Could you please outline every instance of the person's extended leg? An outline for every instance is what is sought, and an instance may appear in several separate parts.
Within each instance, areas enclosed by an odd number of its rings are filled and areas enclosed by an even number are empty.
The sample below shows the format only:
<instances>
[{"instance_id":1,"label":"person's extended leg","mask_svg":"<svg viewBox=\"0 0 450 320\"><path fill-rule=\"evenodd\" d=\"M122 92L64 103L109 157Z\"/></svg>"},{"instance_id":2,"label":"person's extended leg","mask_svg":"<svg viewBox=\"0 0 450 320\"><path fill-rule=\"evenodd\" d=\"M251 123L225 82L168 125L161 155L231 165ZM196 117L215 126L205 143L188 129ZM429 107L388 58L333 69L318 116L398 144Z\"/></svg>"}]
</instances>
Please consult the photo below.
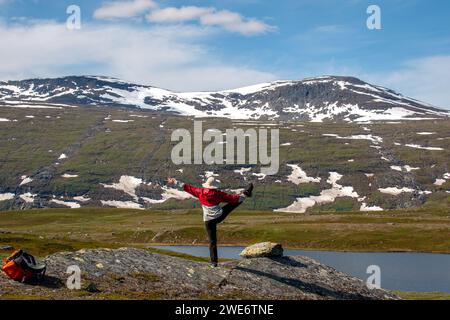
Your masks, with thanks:
<instances>
[{"instance_id":1,"label":"person's extended leg","mask_svg":"<svg viewBox=\"0 0 450 320\"><path fill-rule=\"evenodd\" d=\"M231 212L241 205L244 201L246 197L252 197L253 186L252 182L244 192L244 195L243 200L237 203L229 203L222 207L222 214L219 218L215 219L216 223L220 223L224 221Z\"/></svg>"},{"instance_id":2,"label":"person's extended leg","mask_svg":"<svg viewBox=\"0 0 450 320\"><path fill-rule=\"evenodd\" d=\"M222 214L219 218L215 219L216 224L217 223L220 223L224 221L230 213L238 207L244 202L242 200L241 202L235 203L229 203L222 207Z\"/></svg>"},{"instance_id":3,"label":"person's extended leg","mask_svg":"<svg viewBox=\"0 0 450 320\"><path fill-rule=\"evenodd\" d=\"M207 232L209 241L209 245L211 264L212 262L213 266L217 266L218 261L217 246L217 222L215 221L207 221L206 220L205 225Z\"/></svg>"}]
</instances>

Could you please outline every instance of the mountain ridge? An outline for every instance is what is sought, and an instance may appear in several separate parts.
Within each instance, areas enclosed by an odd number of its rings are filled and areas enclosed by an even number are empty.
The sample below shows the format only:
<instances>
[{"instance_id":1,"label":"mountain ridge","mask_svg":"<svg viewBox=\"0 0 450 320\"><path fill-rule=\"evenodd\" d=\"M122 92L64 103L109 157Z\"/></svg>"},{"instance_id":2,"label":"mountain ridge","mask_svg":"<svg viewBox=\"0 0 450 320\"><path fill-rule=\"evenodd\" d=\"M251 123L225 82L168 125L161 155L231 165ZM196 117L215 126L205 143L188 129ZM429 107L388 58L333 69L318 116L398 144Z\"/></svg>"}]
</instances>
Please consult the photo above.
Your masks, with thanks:
<instances>
[{"instance_id":1,"label":"mountain ridge","mask_svg":"<svg viewBox=\"0 0 450 320\"><path fill-rule=\"evenodd\" d=\"M325 76L295 80L281 80L233 89L219 91L177 92L152 86L132 83L115 78L100 76L69 76L57 78L43 78L0 82L0 102L5 105L25 103L38 104L54 104L84 106L105 106L156 111L195 117L224 117L234 119L259 120L290 120L319 122L330 121L363 122L381 120L415 120L441 118L450 115L447 111L402 95L390 89L368 83L354 77L336 76Z\"/></svg>"}]
</instances>

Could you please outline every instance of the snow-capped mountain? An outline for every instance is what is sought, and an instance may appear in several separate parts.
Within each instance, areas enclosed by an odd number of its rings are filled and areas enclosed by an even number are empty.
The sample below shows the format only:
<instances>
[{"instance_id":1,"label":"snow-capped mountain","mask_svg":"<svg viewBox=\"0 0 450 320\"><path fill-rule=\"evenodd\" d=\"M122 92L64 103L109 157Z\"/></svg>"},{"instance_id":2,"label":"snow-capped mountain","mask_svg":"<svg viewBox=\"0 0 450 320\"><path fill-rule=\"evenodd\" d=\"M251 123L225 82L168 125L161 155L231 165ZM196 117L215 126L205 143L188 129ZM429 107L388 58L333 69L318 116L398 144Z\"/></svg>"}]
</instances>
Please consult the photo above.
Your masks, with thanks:
<instances>
[{"instance_id":1,"label":"snow-capped mountain","mask_svg":"<svg viewBox=\"0 0 450 320\"><path fill-rule=\"evenodd\" d=\"M386 88L366 83L356 78L348 77L328 76L306 79L299 81L277 81L231 90L215 92L192 92L180 93L149 86L139 85L107 77L83 76L73 76L61 78L0 82L0 105L16 104L49 104L87 106L103 106L144 109L198 117L225 117L235 119L276 120L303 120L316 122L342 120L347 121L360 121L418 119L438 118L448 116L448 112L402 95Z\"/></svg>"}]
</instances>

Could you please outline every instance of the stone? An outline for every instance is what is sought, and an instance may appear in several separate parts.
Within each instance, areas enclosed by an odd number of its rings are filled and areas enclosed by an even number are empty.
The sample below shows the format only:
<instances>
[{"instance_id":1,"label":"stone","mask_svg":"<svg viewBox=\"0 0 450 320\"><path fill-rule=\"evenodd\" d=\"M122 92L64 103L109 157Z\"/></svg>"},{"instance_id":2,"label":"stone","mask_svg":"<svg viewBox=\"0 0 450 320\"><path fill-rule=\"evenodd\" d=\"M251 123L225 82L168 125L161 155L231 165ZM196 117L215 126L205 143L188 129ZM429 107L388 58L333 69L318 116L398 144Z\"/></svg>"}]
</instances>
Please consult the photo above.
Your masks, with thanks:
<instances>
[{"instance_id":1,"label":"stone","mask_svg":"<svg viewBox=\"0 0 450 320\"><path fill-rule=\"evenodd\" d=\"M244 249L240 254L241 257L248 258L271 257L282 257L283 255L283 249L281 244L274 243L270 242L265 242L261 243L255 244Z\"/></svg>"},{"instance_id":2,"label":"stone","mask_svg":"<svg viewBox=\"0 0 450 320\"><path fill-rule=\"evenodd\" d=\"M211 269L209 263L193 261L134 248L122 248L117 250L97 249L86 250L83 256L84 262L81 266L83 284L89 284L83 290L93 294L100 292L107 295L135 298L186 299L225 299L229 297L258 299L307 300L381 300L400 299L394 294L381 289L369 289L364 281L350 276L309 258L300 256L267 257L229 261ZM51 297L55 299L68 298L80 299L79 293L67 291L65 284L67 280L67 266L77 265L77 252L60 252L46 257L48 280L60 285L44 286L32 286L16 282L0 275L0 290L7 290L10 294L23 295L27 289L33 289L33 296ZM103 265L103 270L96 267L99 263ZM103 298L92 295L86 298ZM112 263L119 259L122 263Z\"/></svg>"},{"instance_id":3,"label":"stone","mask_svg":"<svg viewBox=\"0 0 450 320\"><path fill-rule=\"evenodd\" d=\"M96 284L94 283L90 283L86 288L85 290L88 292L93 293L97 293L101 292L98 288Z\"/></svg>"}]
</instances>

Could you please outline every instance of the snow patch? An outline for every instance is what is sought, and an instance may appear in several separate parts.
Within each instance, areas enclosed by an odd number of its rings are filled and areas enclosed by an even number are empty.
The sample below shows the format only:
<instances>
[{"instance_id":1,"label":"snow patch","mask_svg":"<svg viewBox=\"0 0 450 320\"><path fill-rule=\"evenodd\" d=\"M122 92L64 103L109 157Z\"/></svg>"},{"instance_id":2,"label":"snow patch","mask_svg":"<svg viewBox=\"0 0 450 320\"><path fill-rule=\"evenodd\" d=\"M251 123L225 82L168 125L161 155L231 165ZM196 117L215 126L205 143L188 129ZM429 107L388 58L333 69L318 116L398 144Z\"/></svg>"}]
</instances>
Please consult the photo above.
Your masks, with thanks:
<instances>
[{"instance_id":1,"label":"snow patch","mask_svg":"<svg viewBox=\"0 0 450 320\"><path fill-rule=\"evenodd\" d=\"M241 175L242 176L246 173L251 171L253 169L251 168L242 168L238 170L234 170L234 173L237 173Z\"/></svg>"},{"instance_id":2,"label":"snow patch","mask_svg":"<svg viewBox=\"0 0 450 320\"><path fill-rule=\"evenodd\" d=\"M414 189L403 187L405 188L389 187L387 188L379 188L378 190L382 193L392 195L399 195L403 193L410 193L414 192Z\"/></svg>"},{"instance_id":3,"label":"snow patch","mask_svg":"<svg viewBox=\"0 0 450 320\"><path fill-rule=\"evenodd\" d=\"M101 184L106 188L110 188L122 191L131 196L137 200L138 198L136 195L135 191L137 187L143 183L142 179L136 178L132 176L121 176L118 183L109 184Z\"/></svg>"},{"instance_id":4,"label":"snow patch","mask_svg":"<svg viewBox=\"0 0 450 320\"><path fill-rule=\"evenodd\" d=\"M125 123L134 122L134 120L112 120L112 122L121 123Z\"/></svg>"},{"instance_id":5,"label":"snow patch","mask_svg":"<svg viewBox=\"0 0 450 320\"><path fill-rule=\"evenodd\" d=\"M309 183L320 183L321 179L320 177L309 177L306 172L301 169L298 165L294 165L288 164L287 166L291 168L292 169L292 173L287 177L287 180L297 185Z\"/></svg>"},{"instance_id":6,"label":"snow patch","mask_svg":"<svg viewBox=\"0 0 450 320\"><path fill-rule=\"evenodd\" d=\"M148 116L138 115L130 115L130 117L143 118L148 118Z\"/></svg>"},{"instance_id":7,"label":"snow patch","mask_svg":"<svg viewBox=\"0 0 450 320\"><path fill-rule=\"evenodd\" d=\"M67 202L59 200L53 199L50 202L54 203L68 207L72 208L73 209L82 207L79 204L75 202Z\"/></svg>"},{"instance_id":8,"label":"snow patch","mask_svg":"<svg viewBox=\"0 0 450 320\"><path fill-rule=\"evenodd\" d=\"M14 199L15 195L12 193L3 193L5 194L0 194L0 201L6 201Z\"/></svg>"},{"instance_id":9,"label":"snow patch","mask_svg":"<svg viewBox=\"0 0 450 320\"><path fill-rule=\"evenodd\" d=\"M273 210L276 212L280 212L305 213L307 209L312 207L316 205L332 203L337 199L335 198L344 197L359 198L359 195L354 191L353 187L349 186L345 187L337 183L343 176L338 173L334 172L330 172L329 178L326 182L332 185L331 189L323 190L319 196L311 196L307 198L298 198L293 204L286 208L279 209Z\"/></svg>"},{"instance_id":10,"label":"snow patch","mask_svg":"<svg viewBox=\"0 0 450 320\"><path fill-rule=\"evenodd\" d=\"M118 201L112 200L104 201L106 200L101 200L102 205L111 207L127 209L138 209L143 210L143 207L139 204L134 202L128 201Z\"/></svg>"},{"instance_id":11,"label":"snow patch","mask_svg":"<svg viewBox=\"0 0 450 320\"><path fill-rule=\"evenodd\" d=\"M28 184L33 181L33 179L28 177L22 176L22 180L23 179L19 186L25 185Z\"/></svg>"},{"instance_id":12,"label":"snow patch","mask_svg":"<svg viewBox=\"0 0 450 320\"><path fill-rule=\"evenodd\" d=\"M38 196L36 195L38 194L32 194L28 192L28 193L23 194L19 196L24 202L29 203L33 203L34 201L34 197Z\"/></svg>"},{"instance_id":13,"label":"snow patch","mask_svg":"<svg viewBox=\"0 0 450 320\"><path fill-rule=\"evenodd\" d=\"M205 171L204 176L207 179L211 177L219 177L219 175L214 173L213 171Z\"/></svg>"},{"instance_id":14,"label":"snow patch","mask_svg":"<svg viewBox=\"0 0 450 320\"><path fill-rule=\"evenodd\" d=\"M91 200L92 199L87 197L81 196L77 196L73 198L75 200L81 202L87 202Z\"/></svg>"},{"instance_id":15,"label":"snow patch","mask_svg":"<svg viewBox=\"0 0 450 320\"><path fill-rule=\"evenodd\" d=\"M259 181L260 180L264 180L265 179L267 175L262 173L252 173L252 175L257 177Z\"/></svg>"},{"instance_id":16,"label":"snow patch","mask_svg":"<svg viewBox=\"0 0 450 320\"><path fill-rule=\"evenodd\" d=\"M408 165L405 165L403 168L408 172L419 170L422 168L419 167L412 167Z\"/></svg>"},{"instance_id":17,"label":"snow patch","mask_svg":"<svg viewBox=\"0 0 450 320\"><path fill-rule=\"evenodd\" d=\"M442 151L445 149L438 147L425 147L415 144L407 144L404 146L408 147L418 149L434 151Z\"/></svg>"},{"instance_id":18,"label":"snow patch","mask_svg":"<svg viewBox=\"0 0 450 320\"><path fill-rule=\"evenodd\" d=\"M193 196L188 193L187 192L172 188L170 188L163 186L165 187L162 187L163 192L161 196L163 198L158 200L143 197L142 199L147 203L152 204L160 204L165 202L170 199L185 200L193 198Z\"/></svg>"},{"instance_id":19,"label":"snow patch","mask_svg":"<svg viewBox=\"0 0 450 320\"><path fill-rule=\"evenodd\" d=\"M367 206L367 204L366 203L362 203L361 208L360 206L360 211L365 212L369 212L384 211L383 208L382 208L378 206Z\"/></svg>"},{"instance_id":20,"label":"snow patch","mask_svg":"<svg viewBox=\"0 0 450 320\"><path fill-rule=\"evenodd\" d=\"M450 180L450 173L445 173L442 178L442 179L437 178L434 184L434 185L439 186L441 186L446 183L447 180Z\"/></svg>"},{"instance_id":21,"label":"snow patch","mask_svg":"<svg viewBox=\"0 0 450 320\"><path fill-rule=\"evenodd\" d=\"M417 135L426 135L424 136L429 135L434 135L437 133L435 132L418 132Z\"/></svg>"},{"instance_id":22,"label":"snow patch","mask_svg":"<svg viewBox=\"0 0 450 320\"><path fill-rule=\"evenodd\" d=\"M390 168L393 170L401 172L404 171L408 172L408 173L412 171L420 170L422 168L418 167L412 167L408 165L404 165L406 166L391 166Z\"/></svg>"},{"instance_id":23,"label":"snow patch","mask_svg":"<svg viewBox=\"0 0 450 320\"><path fill-rule=\"evenodd\" d=\"M344 137L341 136L336 134L322 134L323 136L330 137L334 137L338 139L351 140L367 140L371 141L375 144L381 143L383 142L383 138L378 136L374 136L370 134L368 135L355 135Z\"/></svg>"},{"instance_id":24,"label":"snow patch","mask_svg":"<svg viewBox=\"0 0 450 320\"><path fill-rule=\"evenodd\" d=\"M69 179L71 178L75 178L79 176L77 175L65 174L64 173L61 177Z\"/></svg>"}]
</instances>

